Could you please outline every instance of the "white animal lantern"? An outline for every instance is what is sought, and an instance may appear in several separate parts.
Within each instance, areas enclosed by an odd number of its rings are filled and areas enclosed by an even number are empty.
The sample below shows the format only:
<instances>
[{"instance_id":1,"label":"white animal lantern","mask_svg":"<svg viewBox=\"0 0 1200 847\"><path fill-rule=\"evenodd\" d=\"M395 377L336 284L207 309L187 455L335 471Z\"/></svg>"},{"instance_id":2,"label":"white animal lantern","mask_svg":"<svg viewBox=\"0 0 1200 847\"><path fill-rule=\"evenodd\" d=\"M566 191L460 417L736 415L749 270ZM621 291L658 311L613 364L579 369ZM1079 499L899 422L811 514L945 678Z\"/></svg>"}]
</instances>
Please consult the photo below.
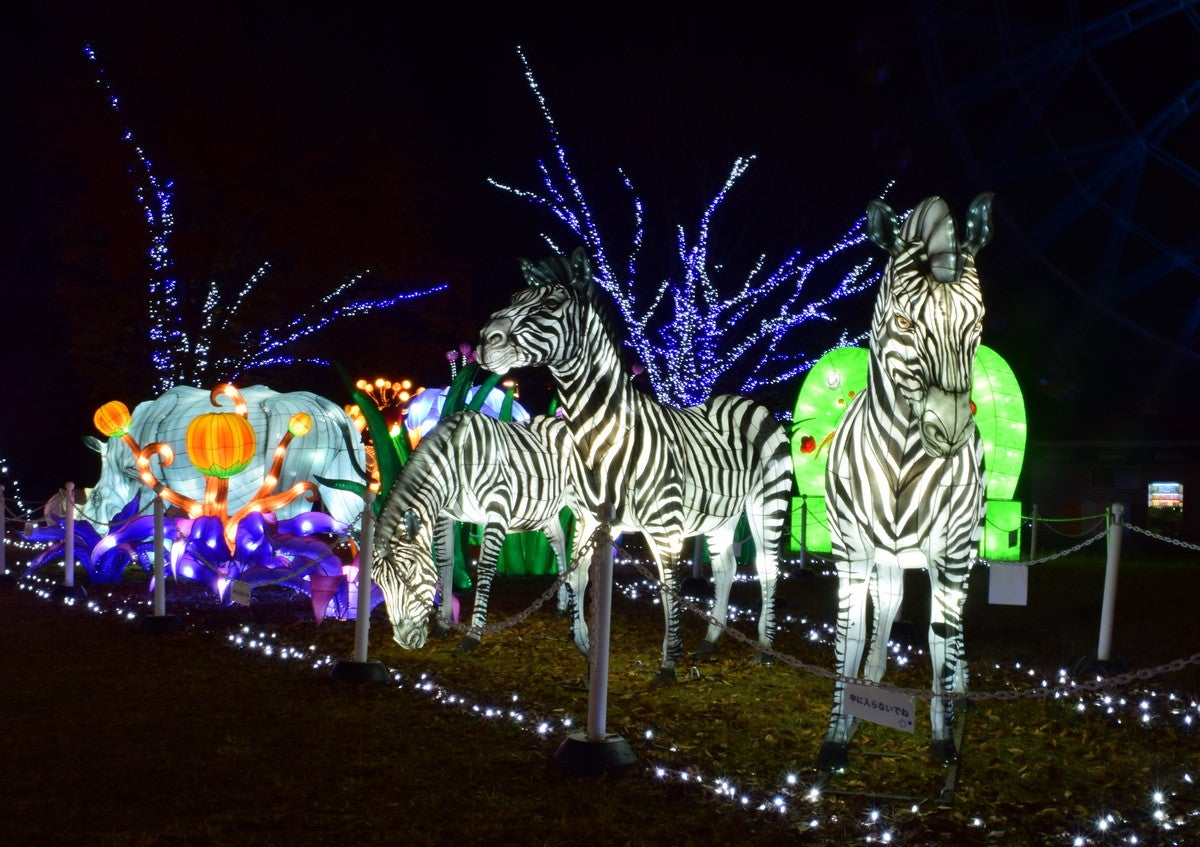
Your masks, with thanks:
<instances>
[{"instance_id":1,"label":"white animal lantern","mask_svg":"<svg viewBox=\"0 0 1200 847\"><path fill-rule=\"evenodd\" d=\"M855 398L832 440L826 474L826 494L833 553L839 572L839 604L836 661L840 677L860 676L878 683L886 668L886 643L903 597L903 568L928 568L932 597L929 636L933 675L931 758L946 765L958 759L951 733L954 701L939 694L967 692L962 623L968 576L981 534L985 491L981 444L969 401L974 360L979 347L984 309L974 256L990 240L992 194L982 194L970 206L961 242L947 204L939 196L923 200L900 226L895 213L881 201L871 202L868 212L869 239L890 254L877 297L871 325L867 389ZM844 770L856 720L847 714L845 682L837 680L829 727L817 761L818 771ZM867 597L875 611L873 621L867 621Z\"/></svg>"},{"instance_id":2,"label":"white animal lantern","mask_svg":"<svg viewBox=\"0 0 1200 847\"><path fill-rule=\"evenodd\" d=\"M314 482L322 508L339 522L353 526L362 511L363 501L358 495L319 484L316 479L366 479L365 452L357 431L347 413L337 404L309 392L280 393L264 386L252 386L240 392L246 404L247 421L257 437L255 451L244 468L228 480L226 500L230 514L237 511L260 492L266 473L274 461L273 451L287 433L290 419L301 412L311 417L311 429L288 448L277 482L280 491L301 482ZM178 385L156 399L135 406L127 431L138 445L165 444L173 454L173 461L156 469L156 475L164 485L180 495L200 502L205 496L206 476L189 460L186 437L191 420L215 410L209 390ZM77 514L103 533L108 531L111 518L137 495L146 509L155 493L143 483L131 449L119 436L103 440L88 436L83 440L102 457L101 476ZM279 518L290 518L313 507L306 498L298 498L275 511Z\"/></svg>"},{"instance_id":3,"label":"white animal lantern","mask_svg":"<svg viewBox=\"0 0 1200 847\"><path fill-rule=\"evenodd\" d=\"M492 314L481 331L480 362L497 374L521 367L546 367L550 371L579 462L571 483L579 502L577 538L590 538L598 522L596 513L602 504L611 507L615 529L641 531L658 566L664 622L663 660L654 680L661 685L675 682L675 668L682 655L679 621L681 607L675 597L676 567L685 537L704 534L712 552L716 603L701 651L712 652L723 629L736 562L732 550L736 525L745 512L756 547L762 602L758 631L760 648L771 648L775 628L774 601L778 559L791 485L788 441L767 407L740 396L718 395L695 407L670 409L636 388L621 360L620 346L584 252L578 249L570 258L559 256L521 266L529 286L513 295L508 306ZM758 658L769 662L769 654L760 649Z\"/></svg>"}]
</instances>

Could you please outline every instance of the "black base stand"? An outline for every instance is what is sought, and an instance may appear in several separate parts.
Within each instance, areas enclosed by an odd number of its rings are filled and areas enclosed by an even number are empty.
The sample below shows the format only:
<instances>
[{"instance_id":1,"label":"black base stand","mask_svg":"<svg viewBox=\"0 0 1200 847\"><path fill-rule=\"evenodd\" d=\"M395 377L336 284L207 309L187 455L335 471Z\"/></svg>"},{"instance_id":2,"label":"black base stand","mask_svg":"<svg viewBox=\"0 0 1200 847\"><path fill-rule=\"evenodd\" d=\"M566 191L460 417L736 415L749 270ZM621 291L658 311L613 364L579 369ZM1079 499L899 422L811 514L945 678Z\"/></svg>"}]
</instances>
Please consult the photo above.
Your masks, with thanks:
<instances>
[{"instance_id":1,"label":"black base stand","mask_svg":"<svg viewBox=\"0 0 1200 847\"><path fill-rule=\"evenodd\" d=\"M369 660L362 662L351 660L338 660L334 665L330 673L330 679L336 682L340 682L360 684L365 683L378 683L387 682L389 678L387 670L383 664L377 660Z\"/></svg>"},{"instance_id":2,"label":"black base stand","mask_svg":"<svg viewBox=\"0 0 1200 847\"><path fill-rule=\"evenodd\" d=\"M87 594L86 590L80 585L68 586L59 584L51 592L51 597L56 600L69 599L81 599L86 598Z\"/></svg>"},{"instance_id":3,"label":"black base stand","mask_svg":"<svg viewBox=\"0 0 1200 847\"><path fill-rule=\"evenodd\" d=\"M175 615L143 615L138 618L136 628L138 633L152 635L165 635L180 631L185 627L183 620Z\"/></svg>"},{"instance_id":4,"label":"black base stand","mask_svg":"<svg viewBox=\"0 0 1200 847\"><path fill-rule=\"evenodd\" d=\"M585 732L576 732L568 735L556 752L553 758L554 763L569 773L576 776L596 776L606 771L622 769L629 767L636 763L636 759L628 743L619 735L607 734L603 741L590 741Z\"/></svg>"},{"instance_id":5,"label":"black base stand","mask_svg":"<svg viewBox=\"0 0 1200 847\"><path fill-rule=\"evenodd\" d=\"M1071 673L1076 677L1112 676L1126 673L1130 669L1128 663L1121 659L1101 660L1095 657L1085 656L1076 661L1071 668Z\"/></svg>"}]
</instances>

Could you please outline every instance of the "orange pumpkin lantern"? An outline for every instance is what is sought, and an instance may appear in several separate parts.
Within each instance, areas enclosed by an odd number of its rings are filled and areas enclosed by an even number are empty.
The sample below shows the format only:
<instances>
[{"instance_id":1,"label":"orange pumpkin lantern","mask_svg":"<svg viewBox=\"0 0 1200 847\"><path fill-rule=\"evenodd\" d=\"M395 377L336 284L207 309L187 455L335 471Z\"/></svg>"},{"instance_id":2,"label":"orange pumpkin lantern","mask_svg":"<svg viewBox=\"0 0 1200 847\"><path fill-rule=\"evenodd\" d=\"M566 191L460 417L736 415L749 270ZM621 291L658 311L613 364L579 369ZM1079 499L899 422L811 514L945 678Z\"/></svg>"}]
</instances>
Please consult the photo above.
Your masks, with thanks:
<instances>
[{"instance_id":1,"label":"orange pumpkin lantern","mask_svg":"<svg viewBox=\"0 0 1200 847\"><path fill-rule=\"evenodd\" d=\"M229 478L246 469L254 456L256 443L254 432L247 419L235 413L208 413L196 417L190 422L185 436L187 453L192 463L203 475L221 478Z\"/></svg>"},{"instance_id":2,"label":"orange pumpkin lantern","mask_svg":"<svg viewBox=\"0 0 1200 847\"><path fill-rule=\"evenodd\" d=\"M130 411L124 403L118 400L113 400L103 404L94 414L94 424L98 430L107 437L121 436L127 433L132 423Z\"/></svg>"}]
</instances>

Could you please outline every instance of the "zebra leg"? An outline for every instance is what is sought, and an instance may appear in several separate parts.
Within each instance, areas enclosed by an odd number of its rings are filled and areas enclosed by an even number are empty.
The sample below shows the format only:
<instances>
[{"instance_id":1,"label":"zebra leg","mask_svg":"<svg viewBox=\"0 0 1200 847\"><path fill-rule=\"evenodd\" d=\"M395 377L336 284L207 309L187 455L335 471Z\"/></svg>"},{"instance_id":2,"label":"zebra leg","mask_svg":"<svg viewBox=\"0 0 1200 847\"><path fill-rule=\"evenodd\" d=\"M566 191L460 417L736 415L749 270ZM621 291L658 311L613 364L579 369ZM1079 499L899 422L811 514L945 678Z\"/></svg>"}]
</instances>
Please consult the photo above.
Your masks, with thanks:
<instances>
[{"instance_id":1,"label":"zebra leg","mask_svg":"<svg viewBox=\"0 0 1200 847\"><path fill-rule=\"evenodd\" d=\"M571 626L570 635L580 653L586 657L589 653L590 635L586 619L584 601L589 580L590 559L593 551L590 543L599 524L595 517L585 510L581 510L577 515L576 538L570 569L566 583L570 594L570 616Z\"/></svg>"},{"instance_id":2,"label":"zebra leg","mask_svg":"<svg viewBox=\"0 0 1200 847\"><path fill-rule=\"evenodd\" d=\"M903 572L899 567L877 567L872 572L869 591L874 611L874 620L869 648L863 672L865 678L878 682L883 678L887 665L890 634L902 604L904 587Z\"/></svg>"},{"instance_id":3,"label":"zebra leg","mask_svg":"<svg viewBox=\"0 0 1200 847\"><path fill-rule=\"evenodd\" d=\"M490 597L490 592L496 571L499 553L508 525L489 522L484 529L477 570L476 589L469 631L457 647L457 652L471 652L479 646L482 634L487 622L487 610Z\"/></svg>"},{"instance_id":4,"label":"zebra leg","mask_svg":"<svg viewBox=\"0 0 1200 847\"><path fill-rule=\"evenodd\" d=\"M542 529L555 556L558 572L561 577L566 571L568 566L565 534L557 516L555 516ZM564 578L559 585L556 603L555 618L562 618L569 614L570 610L571 592Z\"/></svg>"},{"instance_id":5,"label":"zebra leg","mask_svg":"<svg viewBox=\"0 0 1200 847\"><path fill-rule=\"evenodd\" d=\"M662 588L660 593L664 617L665 630L663 642L663 661L653 680L655 686L674 684L676 680L675 670L682 653L682 643L680 631L680 621L681 607L677 599L678 588L677 567L683 542L682 527L678 527L655 534L645 533L647 542L658 565L659 578Z\"/></svg>"},{"instance_id":6,"label":"zebra leg","mask_svg":"<svg viewBox=\"0 0 1200 847\"><path fill-rule=\"evenodd\" d=\"M782 541L783 522L781 514L778 521L763 521L762 526L751 517L750 524L752 536L756 545L756 570L760 584L761 600L761 608L758 627L759 644L763 647L772 648L776 627L775 595L777 586L779 569L779 548ZM760 648L756 655L756 661L765 665L774 662L771 654Z\"/></svg>"},{"instance_id":7,"label":"zebra leg","mask_svg":"<svg viewBox=\"0 0 1200 847\"><path fill-rule=\"evenodd\" d=\"M931 660L933 667L933 697L931 703L931 740L929 756L933 763L947 765L958 761L958 754L952 736L954 701L938 696L941 692L962 693L967 692L967 678L962 625L962 614L966 598L969 561L961 560L929 567L931 586L931 618L929 634Z\"/></svg>"},{"instance_id":8,"label":"zebra leg","mask_svg":"<svg viewBox=\"0 0 1200 847\"><path fill-rule=\"evenodd\" d=\"M455 563L454 548L454 519L442 517L436 521L434 535L434 546L439 564L440 582L440 605L434 628L434 635L438 637L447 637L451 630L450 623L453 617L453 576Z\"/></svg>"},{"instance_id":9,"label":"zebra leg","mask_svg":"<svg viewBox=\"0 0 1200 847\"><path fill-rule=\"evenodd\" d=\"M858 677L868 635L866 612L872 566L870 562L862 561L842 565L839 569L839 609L835 655L837 672L840 677L849 679ZM818 754L816 768L820 771L844 771L848 762L848 744L857 722L845 712L845 682L838 678L834 684L834 701L826 736Z\"/></svg>"},{"instance_id":10,"label":"zebra leg","mask_svg":"<svg viewBox=\"0 0 1200 847\"><path fill-rule=\"evenodd\" d=\"M732 530L715 532L707 536L714 587L714 605L711 615L711 620L704 639L692 655L708 655L717 653L716 644L727 624L728 604L732 584L736 570L736 560L733 550L733 535Z\"/></svg>"}]
</instances>

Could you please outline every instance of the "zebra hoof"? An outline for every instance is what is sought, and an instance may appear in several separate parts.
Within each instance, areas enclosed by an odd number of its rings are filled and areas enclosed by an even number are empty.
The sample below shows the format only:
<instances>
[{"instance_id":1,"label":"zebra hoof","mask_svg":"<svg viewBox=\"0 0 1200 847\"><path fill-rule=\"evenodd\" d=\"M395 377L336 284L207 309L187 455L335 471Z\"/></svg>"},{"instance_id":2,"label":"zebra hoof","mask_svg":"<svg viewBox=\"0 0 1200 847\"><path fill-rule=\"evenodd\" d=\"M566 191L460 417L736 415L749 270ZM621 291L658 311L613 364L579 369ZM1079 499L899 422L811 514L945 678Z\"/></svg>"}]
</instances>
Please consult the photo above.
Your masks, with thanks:
<instances>
[{"instance_id":1,"label":"zebra hoof","mask_svg":"<svg viewBox=\"0 0 1200 847\"><path fill-rule=\"evenodd\" d=\"M692 658L715 655L718 653L716 643L708 640L703 640L697 647L692 654Z\"/></svg>"},{"instance_id":2,"label":"zebra hoof","mask_svg":"<svg viewBox=\"0 0 1200 847\"><path fill-rule=\"evenodd\" d=\"M456 652L463 653L471 653L479 647L481 642L480 637L474 635L468 634L459 644L456 649Z\"/></svg>"},{"instance_id":3,"label":"zebra hoof","mask_svg":"<svg viewBox=\"0 0 1200 847\"><path fill-rule=\"evenodd\" d=\"M845 743L825 741L819 751L815 767L819 772L840 772L845 771L848 765L848 745Z\"/></svg>"},{"instance_id":4,"label":"zebra hoof","mask_svg":"<svg viewBox=\"0 0 1200 847\"><path fill-rule=\"evenodd\" d=\"M432 636L439 638L444 638L450 635L451 631L449 626L444 622L440 620L434 624L432 631Z\"/></svg>"},{"instance_id":5,"label":"zebra hoof","mask_svg":"<svg viewBox=\"0 0 1200 847\"><path fill-rule=\"evenodd\" d=\"M946 739L944 740L935 740L930 743L928 758L931 764L947 766L958 762L958 754L953 739Z\"/></svg>"},{"instance_id":6,"label":"zebra hoof","mask_svg":"<svg viewBox=\"0 0 1200 847\"><path fill-rule=\"evenodd\" d=\"M656 673L652 681L653 687L661 687L676 684L676 676L673 668L660 668Z\"/></svg>"},{"instance_id":7,"label":"zebra hoof","mask_svg":"<svg viewBox=\"0 0 1200 847\"><path fill-rule=\"evenodd\" d=\"M769 666L774 664L774 656L760 649L756 653L753 663L765 666Z\"/></svg>"}]
</instances>

